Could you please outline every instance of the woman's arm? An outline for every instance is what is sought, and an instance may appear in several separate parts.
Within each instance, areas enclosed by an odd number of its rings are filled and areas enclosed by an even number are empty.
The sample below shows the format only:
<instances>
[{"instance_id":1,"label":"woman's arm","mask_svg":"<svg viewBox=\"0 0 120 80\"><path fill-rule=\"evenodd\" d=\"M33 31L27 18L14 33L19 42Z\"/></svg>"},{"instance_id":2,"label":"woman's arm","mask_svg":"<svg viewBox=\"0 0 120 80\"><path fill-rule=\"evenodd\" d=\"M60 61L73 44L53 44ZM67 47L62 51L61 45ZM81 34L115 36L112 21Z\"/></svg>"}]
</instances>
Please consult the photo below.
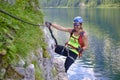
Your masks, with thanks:
<instances>
[{"instance_id":1,"label":"woman's arm","mask_svg":"<svg viewBox=\"0 0 120 80\"><path fill-rule=\"evenodd\" d=\"M86 33L85 33L83 37L83 39L84 45L83 50L87 49L88 45L88 37Z\"/></svg>"},{"instance_id":2,"label":"woman's arm","mask_svg":"<svg viewBox=\"0 0 120 80\"><path fill-rule=\"evenodd\" d=\"M51 26L59 30L71 33L72 29L73 28L66 28L60 25L53 23L52 22Z\"/></svg>"}]
</instances>

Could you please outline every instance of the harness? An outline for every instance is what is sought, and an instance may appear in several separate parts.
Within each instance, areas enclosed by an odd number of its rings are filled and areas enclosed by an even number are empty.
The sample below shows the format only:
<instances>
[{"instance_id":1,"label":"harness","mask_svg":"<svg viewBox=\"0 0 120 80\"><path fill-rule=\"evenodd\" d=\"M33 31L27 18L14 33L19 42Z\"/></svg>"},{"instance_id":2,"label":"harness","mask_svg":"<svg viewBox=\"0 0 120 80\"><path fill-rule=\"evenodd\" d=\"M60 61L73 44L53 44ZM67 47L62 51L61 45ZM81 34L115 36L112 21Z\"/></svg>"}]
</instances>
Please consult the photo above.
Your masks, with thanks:
<instances>
[{"instance_id":1,"label":"harness","mask_svg":"<svg viewBox=\"0 0 120 80\"><path fill-rule=\"evenodd\" d=\"M80 46L76 47L75 47L67 42L65 45L65 47L66 45L68 49L72 49L77 52L78 55L81 56L82 56L83 49L81 48L84 46L83 39L82 39L85 32L83 31L81 32L78 38L74 37L73 34L75 32L74 28L70 34L70 38L72 37L74 39L78 41L78 45ZM70 40L71 39L69 39L69 40Z\"/></svg>"},{"instance_id":2,"label":"harness","mask_svg":"<svg viewBox=\"0 0 120 80\"><path fill-rule=\"evenodd\" d=\"M64 47L62 51L61 52L62 55L65 49L66 49L68 57L71 58L74 62L75 60L71 55L70 57L69 50L69 49L65 47Z\"/></svg>"}]
</instances>

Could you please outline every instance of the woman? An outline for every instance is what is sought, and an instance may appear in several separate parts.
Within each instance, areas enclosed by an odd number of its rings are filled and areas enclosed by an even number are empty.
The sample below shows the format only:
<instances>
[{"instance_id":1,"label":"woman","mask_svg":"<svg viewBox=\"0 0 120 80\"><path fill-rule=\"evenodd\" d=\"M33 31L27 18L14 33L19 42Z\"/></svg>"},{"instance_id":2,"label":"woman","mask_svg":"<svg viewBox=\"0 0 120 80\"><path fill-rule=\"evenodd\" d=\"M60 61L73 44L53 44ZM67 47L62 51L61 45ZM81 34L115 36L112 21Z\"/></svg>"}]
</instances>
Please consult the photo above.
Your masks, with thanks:
<instances>
[{"instance_id":1,"label":"woman","mask_svg":"<svg viewBox=\"0 0 120 80\"><path fill-rule=\"evenodd\" d=\"M83 21L82 17L78 16L74 18L73 23L74 28L66 28L57 24L48 22L45 22L45 23L47 27L51 26L59 30L67 32L71 33L70 34L70 36L69 41L64 45L66 46L57 45L55 49L55 52L59 54L67 57L65 61L64 67L65 65L65 69L66 73L67 71L72 64L73 64L77 57L77 56L81 57L82 56L82 52L86 49L87 49L88 45L88 41L86 32L84 31L82 25Z\"/></svg>"}]
</instances>

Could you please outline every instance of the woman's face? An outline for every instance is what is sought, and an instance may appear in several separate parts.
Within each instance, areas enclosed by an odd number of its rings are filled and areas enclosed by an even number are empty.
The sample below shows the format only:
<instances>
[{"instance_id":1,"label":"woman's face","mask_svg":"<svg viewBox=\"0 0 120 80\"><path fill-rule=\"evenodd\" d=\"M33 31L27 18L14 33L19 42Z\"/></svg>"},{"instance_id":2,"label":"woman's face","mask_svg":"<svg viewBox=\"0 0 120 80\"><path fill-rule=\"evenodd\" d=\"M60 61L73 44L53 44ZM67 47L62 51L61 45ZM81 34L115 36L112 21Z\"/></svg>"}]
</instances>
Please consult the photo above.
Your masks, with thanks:
<instances>
[{"instance_id":1,"label":"woman's face","mask_svg":"<svg viewBox=\"0 0 120 80\"><path fill-rule=\"evenodd\" d=\"M82 25L79 23L73 23L74 27L75 30L78 31L81 29L82 29Z\"/></svg>"}]
</instances>

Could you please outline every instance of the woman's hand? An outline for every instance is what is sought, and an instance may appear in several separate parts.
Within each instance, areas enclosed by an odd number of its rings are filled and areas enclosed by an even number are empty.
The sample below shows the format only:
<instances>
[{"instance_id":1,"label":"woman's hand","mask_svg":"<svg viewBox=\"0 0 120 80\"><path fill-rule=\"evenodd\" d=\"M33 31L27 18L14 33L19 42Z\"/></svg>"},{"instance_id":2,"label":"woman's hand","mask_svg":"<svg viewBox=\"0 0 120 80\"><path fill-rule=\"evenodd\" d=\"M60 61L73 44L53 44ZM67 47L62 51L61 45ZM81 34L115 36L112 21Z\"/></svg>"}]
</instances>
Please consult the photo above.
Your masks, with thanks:
<instances>
[{"instance_id":1,"label":"woman's hand","mask_svg":"<svg viewBox=\"0 0 120 80\"><path fill-rule=\"evenodd\" d=\"M51 22L47 22L46 20L45 24L48 28L49 27L53 24Z\"/></svg>"}]
</instances>

